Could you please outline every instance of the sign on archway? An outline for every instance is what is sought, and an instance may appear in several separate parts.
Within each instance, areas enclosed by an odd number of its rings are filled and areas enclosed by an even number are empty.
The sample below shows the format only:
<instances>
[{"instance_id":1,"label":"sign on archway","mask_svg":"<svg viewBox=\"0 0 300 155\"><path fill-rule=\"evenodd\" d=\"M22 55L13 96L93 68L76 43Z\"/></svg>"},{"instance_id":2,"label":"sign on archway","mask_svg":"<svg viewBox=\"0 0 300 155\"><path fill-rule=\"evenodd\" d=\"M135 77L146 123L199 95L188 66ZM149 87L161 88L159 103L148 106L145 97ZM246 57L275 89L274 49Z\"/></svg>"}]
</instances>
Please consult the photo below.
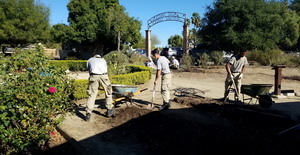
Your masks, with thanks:
<instances>
[{"instance_id":1,"label":"sign on archway","mask_svg":"<svg viewBox=\"0 0 300 155\"><path fill-rule=\"evenodd\" d=\"M184 53L188 53L188 28L189 26L187 22L186 16L187 15L179 12L164 12L159 14L158 14L149 19L147 23L148 28L146 31L146 42L145 40L146 45L146 49L148 58L152 57L151 56L151 39L150 41L151 32L150 28L155 25L161 22L170 21L174 21L181 22L184 24L183 27L183 51Z\"/></svg>"}]
</instances>

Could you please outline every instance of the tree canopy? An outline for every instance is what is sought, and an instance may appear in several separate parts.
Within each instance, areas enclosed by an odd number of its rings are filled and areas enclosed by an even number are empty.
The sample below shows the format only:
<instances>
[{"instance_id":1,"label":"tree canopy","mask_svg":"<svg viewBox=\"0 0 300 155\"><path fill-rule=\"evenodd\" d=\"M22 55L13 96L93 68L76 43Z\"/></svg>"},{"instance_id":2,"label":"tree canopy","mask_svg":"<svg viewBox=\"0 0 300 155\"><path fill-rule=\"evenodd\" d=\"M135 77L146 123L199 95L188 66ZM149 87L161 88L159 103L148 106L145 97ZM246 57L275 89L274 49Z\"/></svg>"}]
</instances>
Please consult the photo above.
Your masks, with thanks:
<instances>
[{"instance_id":1,"label":"tree canopy","mask_svg":"<svg viewBox=\"0 0 300 155\"><path fill-rule=\"evenodd\" d=\"M299 37L299 17L295 12L288 9L288 4L286 1L280 2L282 1L252 0L218 0L213 3L213 6L209 6L202 21L202 25L200 33L204 43L208 48L216 50L236 50L240 48L256 49L289 48L296 44Z\"/></svg>"},{"instance_id":2,"label":"tree canopy","mask_svg":"<svg viewBox=\"0 0 300 155\"><path fill-rule=\"evenodd\" d=\"M69 29L62 25L54 27L54 29L57 28L67 29L70 34L63 34L58 31L56 35L61 37L68 36L68 40L56 38L57 42L58 40L65 41L73 43L80 45L88 45L93 46L96 51L110 51L115 50L120 47L120 44L128 44L132 45L136 44L139 40L141 36L140 32L141 26L141 22L136 19L131 17L125 12L125 8L120 5L118 0L71 0L68 5L69 15L68 19L69 25Z\"/></svg>"},{"instance_id":3,"label":"tree canopy","mask_svg":"<svg viewBox=\"0 0 300 155\"><path fill-rule=\"evenodd\" d=\"M168 40L168 44L173 47L182 47L183 45L183 38L179 35L173 35L175 36L171 36Z\"/></svg>"},{"instance_id":4,"label":"tree canopy","mask_svg":"<svg viewBox=\"0 0 300 155\"><path fill-rule=\"evenodd\" d=\"M199 13L195 12L194 14L193 12L191 19L192 23L194 26L195 27L190 30L189 39L190 43L194 46L194 49L200 42L200 38L198 34L200 26L201 26L201 19Z\"/></svg>"},{"instance_id":5,"label":"tree canopy","mask_svg":"<svg viewBox=\"0 0 300 155\"><path fill-rule=\"evenodd\" d=\"M13 46L23 46L27 44L41 42L45 42L49 37L49 13L50 15L49 9L42 4L37 2L34 0L0 0L0 44L9 44Z\"/></svg>"}]
</instances>

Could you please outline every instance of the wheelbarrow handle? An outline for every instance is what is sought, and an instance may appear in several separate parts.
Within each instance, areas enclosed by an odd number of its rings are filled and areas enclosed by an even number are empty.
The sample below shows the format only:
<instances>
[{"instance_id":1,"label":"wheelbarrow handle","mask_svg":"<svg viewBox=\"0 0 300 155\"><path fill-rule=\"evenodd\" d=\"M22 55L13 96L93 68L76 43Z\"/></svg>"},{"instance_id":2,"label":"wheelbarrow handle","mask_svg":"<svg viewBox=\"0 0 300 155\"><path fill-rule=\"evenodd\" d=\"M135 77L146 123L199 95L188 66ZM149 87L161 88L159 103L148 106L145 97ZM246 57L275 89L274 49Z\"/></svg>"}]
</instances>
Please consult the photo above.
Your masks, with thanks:
<instances>
[{"instance_id":1,"label":"wheelbarrow handle","mask_svg":"<svg viewBox=\"0 0 300 155\"><path fill-rule=\"evenodd\" d=\"M132 95L136 95L144 91L148 90L148 88L143 88L145 89L142 89L138 91L137 91Z\"/></svg>"}]
</instances>

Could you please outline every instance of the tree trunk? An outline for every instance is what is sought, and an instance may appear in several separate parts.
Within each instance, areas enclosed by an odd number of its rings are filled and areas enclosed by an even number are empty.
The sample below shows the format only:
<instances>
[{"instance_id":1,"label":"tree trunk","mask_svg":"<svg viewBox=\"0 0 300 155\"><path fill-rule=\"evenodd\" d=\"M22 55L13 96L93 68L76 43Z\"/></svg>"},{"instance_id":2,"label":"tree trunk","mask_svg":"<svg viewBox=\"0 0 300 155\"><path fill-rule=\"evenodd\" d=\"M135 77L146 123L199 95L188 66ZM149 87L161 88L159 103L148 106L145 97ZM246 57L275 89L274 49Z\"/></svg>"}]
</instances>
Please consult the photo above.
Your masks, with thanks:
<instances>
[{"instance_id":1,"label":"tree trunk","mask_svg":"<svg viewBox=\"0 0 300 155\"><path fill-rule=\"evenodd\" d=\"M118 45L117 50L120 51L120 47L121 37L120 31L119 30L117 39Z\"/></svg>"}]
</instances>

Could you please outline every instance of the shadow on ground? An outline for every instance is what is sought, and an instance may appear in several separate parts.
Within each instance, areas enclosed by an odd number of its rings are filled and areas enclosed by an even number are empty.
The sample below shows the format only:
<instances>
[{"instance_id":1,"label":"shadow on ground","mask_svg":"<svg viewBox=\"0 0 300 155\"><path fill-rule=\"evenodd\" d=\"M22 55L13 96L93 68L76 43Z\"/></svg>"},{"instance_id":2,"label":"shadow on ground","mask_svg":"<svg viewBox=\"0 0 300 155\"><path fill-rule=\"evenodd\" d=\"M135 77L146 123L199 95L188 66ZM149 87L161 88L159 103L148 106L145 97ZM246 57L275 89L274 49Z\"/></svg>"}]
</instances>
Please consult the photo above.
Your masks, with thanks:
<instances>
[{"instance_id":1,"label":"shadow on ground","mask_svg":"<svg viewBox=\"0 0 300 155\"><path fill-rule=\"evenodd\" d=\"M211 104L200 104L184 109L172 109L165 111L144 111L137 107L129 107L125 109L114 118L111 119L107 122L117 126L110 130L83 140L79 142L86 154L102 154L106 155L123 154L221 154L241 154L245 155L266 154L292 154L300 152L299 144L300 132L295 130L279 135L277 134L297 124L289 119L252 112L242 111L234 105L223 105ZM130 118L124 123L116 122L128 116L132 116L131 112L126 115L126 111L134 112L134 110L145 113L139 117Z\"/></svg>"}]
</instances>

